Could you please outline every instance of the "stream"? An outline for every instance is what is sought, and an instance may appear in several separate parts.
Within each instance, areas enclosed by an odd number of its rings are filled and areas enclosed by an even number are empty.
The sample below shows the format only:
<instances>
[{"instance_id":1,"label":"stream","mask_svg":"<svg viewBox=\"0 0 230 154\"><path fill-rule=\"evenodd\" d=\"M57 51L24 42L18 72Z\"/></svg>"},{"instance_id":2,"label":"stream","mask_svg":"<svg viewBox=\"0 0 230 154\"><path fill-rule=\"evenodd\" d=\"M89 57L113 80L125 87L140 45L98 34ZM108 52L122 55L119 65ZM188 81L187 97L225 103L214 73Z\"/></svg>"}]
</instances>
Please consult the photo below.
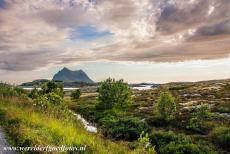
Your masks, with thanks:
<instances>
[{"instance_id":1,"label":"stream","mask_svg":"<svg viewBox=\"0 0 230 154\"><path fill-rule=\"evenodd\" d=\"M81 116L81 115L74 112L70 110L70 111L73 115L77 117L77 119L81 121L83 124L85 129L89 132L93 133L97 133L97 128L91 124Z\"/></svg>"}]
</instances>

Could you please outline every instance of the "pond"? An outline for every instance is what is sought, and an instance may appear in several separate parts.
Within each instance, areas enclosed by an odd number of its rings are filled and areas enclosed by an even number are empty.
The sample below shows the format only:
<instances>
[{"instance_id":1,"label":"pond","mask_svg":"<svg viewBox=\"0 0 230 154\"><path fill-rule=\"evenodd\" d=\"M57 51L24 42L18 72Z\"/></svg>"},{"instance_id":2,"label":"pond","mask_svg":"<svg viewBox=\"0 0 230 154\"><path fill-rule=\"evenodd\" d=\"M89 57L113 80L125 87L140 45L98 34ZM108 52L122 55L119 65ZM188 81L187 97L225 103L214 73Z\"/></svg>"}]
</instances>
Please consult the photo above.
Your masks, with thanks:
<instances>
[{"instance_id":1,"label":"pond","mask_svg":"<svg viewBox=\"0 0 230 154\"><path fill-rule=\"evenodd\" d=\"M147 90L152 89L152 85L139 85L141 86L132 87L132 89L143 90Z\"/></svg>"}]
</instances>

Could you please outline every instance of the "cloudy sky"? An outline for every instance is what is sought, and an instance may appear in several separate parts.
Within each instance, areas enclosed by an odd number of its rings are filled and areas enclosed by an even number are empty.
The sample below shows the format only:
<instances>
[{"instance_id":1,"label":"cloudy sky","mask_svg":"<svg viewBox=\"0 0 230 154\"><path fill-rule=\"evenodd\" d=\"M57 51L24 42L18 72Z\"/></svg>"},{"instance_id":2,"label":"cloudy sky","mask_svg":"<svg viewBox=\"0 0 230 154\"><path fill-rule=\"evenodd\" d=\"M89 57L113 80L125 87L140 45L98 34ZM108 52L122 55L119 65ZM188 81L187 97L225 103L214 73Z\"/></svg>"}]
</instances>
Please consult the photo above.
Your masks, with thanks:
<instances>
[{"instance_id":1,"label":"cloudy sky","mask_svg":"<svg viewBox=\"0 0 230 154\"><path fill-rule=\"evenodd\" d=\"M174 81L193 81L211 79L230 78L230 0L112 0L21 0L0 0L0 80L12 83L19 83L39 78L51 78L55 72L65 66L74 69L82 69L86 71L93 80L100 81L108 77L123 78L129 82L155 82L160 83Z\"/></svg>"}]
</instances>

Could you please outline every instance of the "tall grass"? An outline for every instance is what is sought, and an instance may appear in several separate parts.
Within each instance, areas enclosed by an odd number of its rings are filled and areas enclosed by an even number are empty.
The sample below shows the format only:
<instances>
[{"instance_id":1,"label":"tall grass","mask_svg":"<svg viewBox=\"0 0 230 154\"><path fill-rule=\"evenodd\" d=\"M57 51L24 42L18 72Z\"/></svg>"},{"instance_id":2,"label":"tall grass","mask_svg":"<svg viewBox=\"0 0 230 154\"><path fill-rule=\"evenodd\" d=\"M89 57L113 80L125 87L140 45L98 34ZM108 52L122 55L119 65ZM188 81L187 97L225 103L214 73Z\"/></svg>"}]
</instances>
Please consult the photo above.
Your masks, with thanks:
<instances>
[{"instance_id":1,"label":"tall grass","mask_svg":"<svg viewBox=\"0 0 230 154\"><path fill-rule=\"evenodd\" d=\"M5 129L10 138L12 143L16 146L33 146L37 145L44 146L60 146L64 145L69 146L78 146L76 147L87 145L85 153L106 154L113 153L115 154L130 153L129 149L125 145L125 143L119 142L120 143L115 143L108 140L104 139L99 135L92 134L86 131L83 127L80 121L77 120L68 113L64 111L58 111L58 108L40 109L33 105L33 102L27 98L24 97L22 98L14 94L13 93L9 95L5 90L11 90L13 89L4 87L0 92L4 91L4 95L0 99L0 123Z\"/></svg>"}]
</instances>

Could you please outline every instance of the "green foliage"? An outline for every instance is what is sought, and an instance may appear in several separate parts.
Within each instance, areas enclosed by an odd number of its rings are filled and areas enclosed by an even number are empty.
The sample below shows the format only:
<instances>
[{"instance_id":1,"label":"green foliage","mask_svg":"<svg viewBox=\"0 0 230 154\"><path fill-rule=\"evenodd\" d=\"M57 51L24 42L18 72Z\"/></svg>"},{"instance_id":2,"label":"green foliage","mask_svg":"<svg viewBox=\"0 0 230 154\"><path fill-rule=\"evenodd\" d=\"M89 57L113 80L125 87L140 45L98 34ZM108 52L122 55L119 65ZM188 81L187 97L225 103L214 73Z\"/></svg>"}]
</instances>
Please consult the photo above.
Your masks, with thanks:
<instances>
[{"instance_id":1,"label":"green foliage","mask_svg":"<svg viewBox=\"0 0 230 154\"><path fill-rule=\"evenodd\" d=\"M174 100L174 98L170 93L169 91L165 90L162 92L161 93L159 99L158 97L157 106L157 110L160 116L160 118L165 119L163 120L168 120L173 119L176 111L176 104Z\"/></svg>"},{"instance_id":2,"label":"green foliage","mask_svg":"<svg viewBox=\"0 0 230 154\"><path fill-rule=\"evenodd\" d=\"M100 84L100 86L98 89L99 94L98 99L99 101L98 108L103 109L110 109L114 107L124 108L125 107L131 103L131 98L132 92L127 83L124 83L123 80L114 81L116 80L114 79L109 78Z\"/></svg>"},{"instance_id":3,"label":"green foliage","mask_svg":"<svg viewBox=\"0 0 230 154\"><path fill-rule=\"evenodd\" d=\"M81 90L79 89L74 90L71 94L71 99L74 100L78 100L80 98L81 94Z\"/></svg>"},{"instance_id":4,"label":"green foliage","mask_svg":"<svg viewBox=\"0 0 230 154\"><path fill-rule=\"evenodd\" d=\"M18 96L26 95L26 91L20 87L14 87L14 91L16 92Z\"/></svg>"},{"instance_id":5,"label":"green foliage","mask_svg":"<svg viewBox=\"0 0 230 154\"><path fill-rule=\"evenodd\" d=\"M186 128L192 130L196 132L202 132L202 128L201 130L202 126L202 121L197 117L193 117L189 119L189 122Z\"/></svg>"},{"instance_id":6,"label":"green foliage","mask_svg":"<svg viewBox=\"0 0 230 154\"><path fill-rule=\"evenodd\" d=\"M178 144L174 142L170 142L169 144L165 146L160 149L160 153L165 154L216 154L216 152L209 148L210 147L200 145L192 144L193 143Z\"/></svg>"},{"instance_id":7,"label":"green foliage","mask_svg":"<svg viewBox=\"0 0 230 154\"><path fill-rule=\"evenodd\" d=\"M1 97L6 97L21 96L19 97L23 96L23 98L26 94L25 90L21 89L23 88L11 86L3 83L0 83L0 97L3 96Z\"/></svg>"},{"instance_id":8,"label":"green foliage","mask_svg":"<svg viewBox=\"0 0 230 154\"><path fill-rule=\"evenodd\" d=\"M38 92L37 88L34 88L28 95L30 98L35 99L39 97L39 90Z\"/></svg>"},{"instance_id":9,"label":"green foliage","mask_svg":"<svg viewBox=\"0 0 230 154\"><path fill-rule=\"evenodd\" d=\"M160 131L156 132L152 132L150 135L151 142L155 145L156 145L157 150L158 149L162 146L169 144L170 142L183 143L192 143L192 141L190 137L186 136L183 134L178 134L178 135L171 131L163 132L165 131Z\"/></svg>"},{"instance_id":10,"label":"green foliage","mask_svg":"<svg viewBox=\"0 0 230 154\"><path fill-rule=\"evenodd\" d=\"M157 146L156 147L157 152L164 154L206 154L206 153L210 154L214 154L216 152L212 150L212 147L209 147L205 145L198 144L194 144L191 137L187 136L183 134L176 134L170 131L169 132L157 131L159 132L154 132L150 135L150 139L153 144Z\"/></svg>"},{"instance_id":11,"label":"green foliage","mask_svg":"<svg viewBox=\"0 0 230 154\"><path fill-rule=\"evenodd\" d=\"M50 104L47 97L43 95L38 95L34 100L34 104L32 105L42 108L48 108Z\"/></svg>"},{"instance_id":12,"label":"green foliage","mask_svg":"<svg viewBox=\"0 0 230 154\"><path fill-rule=\"evenodd\" d=\"M51 105L63 105L64 100L63 99L64 95L63 90L63 85L56 83L53 81L48 81L42 85L42 89L43 90L39 91L35 88L30 92L29 97L33 99L35 103L34 105L41 106L39 107L46 108Z\"/></svg>"},{"instance_id":13,"label":"green foliage","mask_svg":"<svg viewBox=\"0 0 230 154\"><path fill-rule=\"evenodd\" d=\"M189 122L187 126L186 127L186 128L196 132L201 133L205 130L204 122L205 120L210 118L213 117L212 113L210 111L210 107L209 109L208 105L201 105L201 107L197 109L197 110L192 116L189 120Z\"/></svg>"},{"instance_id":14,"label":"green foliage","mask_svg":"<svg viewBox=\"0 0 230 154\"><path fill-rule=\"evenodd\" d=\"M147 132L146 135L143 130L142 133L141 133L139 138L138 139L138 144L136 150L135 148L134 154L156 154L156 152L154 146L151 145L150 140Z\"/></svg>"},{"instance_id":15,"label":"green foliage","mask_svg":"<svg viewBox=\"0 0 230 154\"><path fill-rule=\"evenodd\" d=\"M203 106L202 104L200 108L198 108L198 111L194 114L201 119L206 119L211 117L211 114L210 109L207 104L203 104Z\"/></svg>"},{"instance_id":16,"label":"green foliage","mask_svg":"<svg viewBox=\"0 0 230 154\"><path fill-rule=\"evenodd\" d=\"M51 92L46 95L46 96L49 102L54 105L59 105L63 104L64 100L63 102L63 98L54 92Z\"/></svg>"},{"instance_id":17,"label":"green foliage","mask_svg":"<svg viewBox=\"0 0 230 154\"><path fill-rule=\"evenodd\" d=\"M41 88L42 88L42 92L43 94L47 94L53 92L57 94L62 97L64 97L63 86L63 84L57 83L56 83L53 81L49 81L45 83L44 83Z\"/></svg>"},{"instance_id":18,"label":"green foliage","mask_svg":"<svg viewBox=\"0 0 230 154\"><path fill-rule=\"evenodd\" d=\"M229 107L219 106L221 107L217 108L217 111L221 113L230 113L230 105Z\"/></svg>"},{"instance_id":19,"label":"green foliage","mask_svg":"<svg viewBox=\"0 0 230 154\"><path fill-rule=\"evenodd\" d=\"M146 123L146 122L141 121L139 118L132 117L128 117L118 118L114 116L108 114L106 117L100 119L98 123L101 127L105 135L118 140L121 139L126 140L130 140L130 141L138 139L139 135L142 131L148 131L148 127Z\"/></svg>"},{"instance_id":20,"label":"green foliage","mask_svg":"<svg viewBox=\"0 0 230 154\"><path fill-rule=\"evenodd\" d=\"M215 143L224 148L230 150L229 144L230 142L230 129L229 127L225 127L221 126L223 127L218 127L211 131L210 136L213 142L214 143Z\"/></svg>"}]
</instances>

